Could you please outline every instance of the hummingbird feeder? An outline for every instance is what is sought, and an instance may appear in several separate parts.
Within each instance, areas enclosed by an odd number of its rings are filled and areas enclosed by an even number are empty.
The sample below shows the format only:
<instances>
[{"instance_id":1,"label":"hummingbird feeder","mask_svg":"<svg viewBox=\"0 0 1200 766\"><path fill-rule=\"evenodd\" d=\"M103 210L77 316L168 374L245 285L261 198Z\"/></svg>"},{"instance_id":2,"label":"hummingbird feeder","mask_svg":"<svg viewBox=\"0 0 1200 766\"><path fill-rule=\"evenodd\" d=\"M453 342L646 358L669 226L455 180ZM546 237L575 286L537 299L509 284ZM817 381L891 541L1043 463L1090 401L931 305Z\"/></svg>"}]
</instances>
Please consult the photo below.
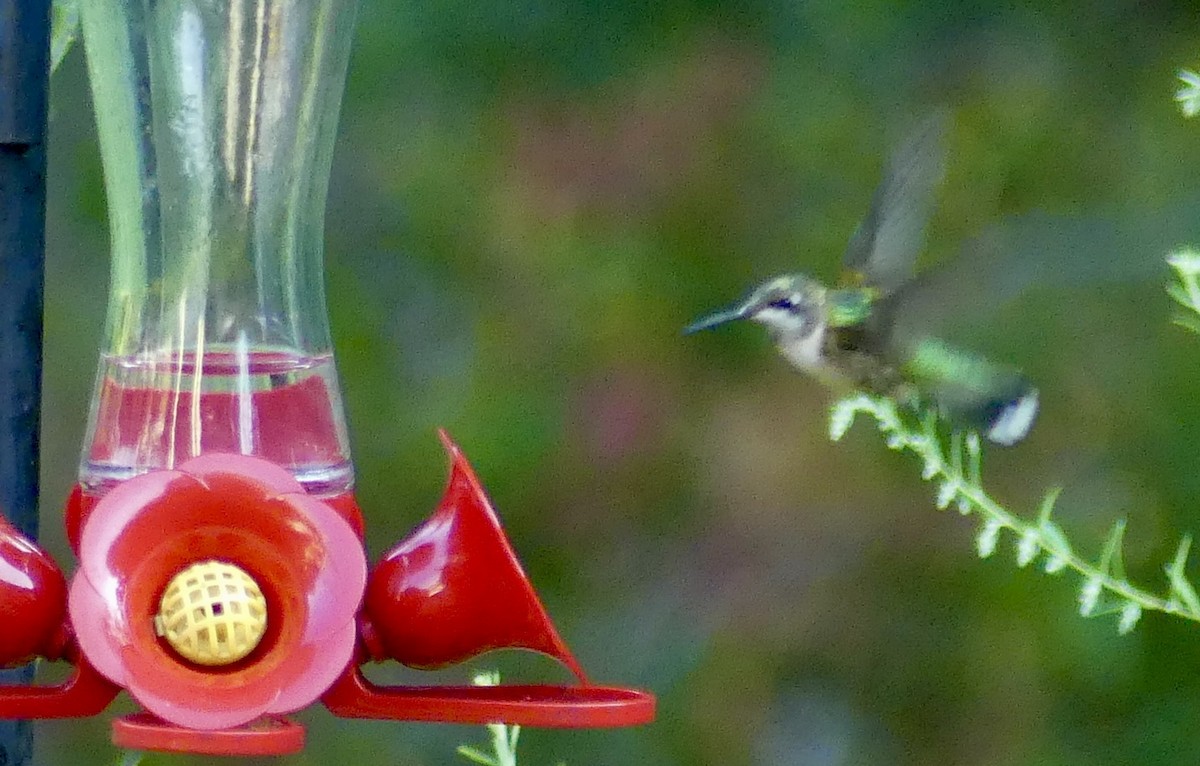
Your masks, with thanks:
<instances>
[{"instance_id":1,"label":"hummingbird feeder","mask_svg":"<svg viewBox=\"0 0 1200 766\"><path fill-rule=\"evenodd\" d=\"M615 728L653 719L655 699L646 692L591 684L555 629L524 573L476 476L458 446L441 434L452 463L448 489L431 517L372 567L368 566L323 292L323 215L339 105L352 38L353 4L336 0L90 0L81 7L111 221L112 275L104 339L77 484L66 504L64 524L79 565L69 582L51 557L0 519L0 666L39 657L71 663L73 672L58 686L0 686L0 717L33 719L95 716L125 689L144 710L113 721L114 742L135 749L242 755L292 753L303 746L304 729L284 716L319 701L337 716L417 721ZM438 668L506 646L553 656L576 676L577 685L378 686L362 675L365 663L395 661L417 668Z\"/></svg>"}]
</instances>

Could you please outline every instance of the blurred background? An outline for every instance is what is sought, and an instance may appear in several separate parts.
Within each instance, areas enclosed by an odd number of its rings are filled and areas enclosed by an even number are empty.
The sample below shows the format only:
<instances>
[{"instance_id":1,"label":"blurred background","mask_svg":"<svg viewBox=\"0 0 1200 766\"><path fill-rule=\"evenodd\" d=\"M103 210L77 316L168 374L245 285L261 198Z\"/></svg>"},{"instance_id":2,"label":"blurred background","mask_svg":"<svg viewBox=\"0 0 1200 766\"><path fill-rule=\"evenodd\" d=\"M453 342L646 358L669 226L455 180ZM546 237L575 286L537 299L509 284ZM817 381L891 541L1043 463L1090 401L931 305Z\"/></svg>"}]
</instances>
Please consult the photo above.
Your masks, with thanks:
<instances>
[{"instance_id":1,"label":"blurred background","mask_svg":"<svg viewBox=\"0 0 1200 766\"><path fill-rule=\"evenodd\" d=\"M1079 619L1074 578L1016 569L1008 539L990 561L974 557L974 520L936 511L916 462L886 450L873 428L860 424L838 445L827 441L828 393L781 362L755 326L684 338L681 327L765 277L793 269L831 278L896 139L938 104L954 109L948 169L923 266L952 260L964 242L982 235L1010 245L1002 259L965 285L945 334L1027 370L1042 390L1043 415L1027 443L986 453L986 484L1012 508L1032 514L1045 488L1061 484L1060 518L1078 549L1095 553L1114 518L1128 517L1126 560L1132 578L1165 592L1162 570L1182 532L1200 531L1200 340L1170 325L1164 257L1177 244L1200 244L1200 123L1184 121L1172 99L1179 67L1200 67L1200 20L1191 4L1125 2L988 4L673 0L658 2L446 2L428 5L366 0L361 7L327 212L328 297L372 557L390 547L434 507L446 476L435 427L446 426L475 464L558 628L597 681L645 686L659 694L659 721L643 729L602 732L523 731L521 764L1176 764L1200 759L1200 626L1149 614L1131 636L1117 637L1114 618ZM75 49L54 79L51 132L43 537L59 561L69 561L58 510L75 474L100 339L108 266L106 213L82 52ZM341 721L311 710L308 750L281 763L451 764L456 744L485 741L482 728ZM112 762L106 720L39 724L38 759L45 764ZM491 656L444 676L459 682L481 666L566 681L548 660ZM203 758L151 756L146 763L203 763Z\"/></svg>"}]
</instances>

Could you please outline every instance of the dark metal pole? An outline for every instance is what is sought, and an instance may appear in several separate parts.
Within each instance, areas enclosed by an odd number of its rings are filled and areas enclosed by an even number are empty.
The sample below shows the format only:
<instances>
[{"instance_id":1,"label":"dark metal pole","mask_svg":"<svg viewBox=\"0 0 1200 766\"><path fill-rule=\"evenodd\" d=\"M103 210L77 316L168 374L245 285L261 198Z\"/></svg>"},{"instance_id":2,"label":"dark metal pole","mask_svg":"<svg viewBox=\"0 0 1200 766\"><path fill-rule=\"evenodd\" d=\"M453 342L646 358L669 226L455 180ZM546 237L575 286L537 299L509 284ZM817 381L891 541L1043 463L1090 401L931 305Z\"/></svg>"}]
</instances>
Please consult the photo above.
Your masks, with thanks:
<instances>
[{"instance_id":1,"label":"dark metal pole","mask_svg":"<svg viewBox=\"0 0 1200 766\"><path fill-rule=\"evenodd\" d=\"M38 509L45 215L46 127L47 118L50 0L0 0L0 509L27 537L36 538ZM32 728L29 721L0 721L0 766L25 765L32 761ZM0 673L0 683L29 683L32 679L32 666Z\"/></svg>"}]
</instances>

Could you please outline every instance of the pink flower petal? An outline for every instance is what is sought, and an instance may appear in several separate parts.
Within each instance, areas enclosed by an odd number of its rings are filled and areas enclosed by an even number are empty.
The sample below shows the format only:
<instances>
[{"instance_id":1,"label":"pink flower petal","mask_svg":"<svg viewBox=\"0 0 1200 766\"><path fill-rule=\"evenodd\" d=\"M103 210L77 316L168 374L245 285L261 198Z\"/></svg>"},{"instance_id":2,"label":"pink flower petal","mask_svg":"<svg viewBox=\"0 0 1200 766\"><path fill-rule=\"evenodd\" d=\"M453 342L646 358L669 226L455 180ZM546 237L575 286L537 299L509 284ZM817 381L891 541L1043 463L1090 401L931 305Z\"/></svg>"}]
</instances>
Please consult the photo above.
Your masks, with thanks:
<instances>
[{"instance_id":1,"label":"pink flower petal","mask_svg":"<svg viewBox=\"0 0 1200 766\"><path fill-rule=\"evenodd\" d=\"M72 580L69 593L69 611L76 638L88 660L99 672L115 684L124 686L126 673L121 656L121 649L125 641L125 628L120 611L112 608L108 599L101 595L82 570Z\"/></svg>"},{"instance_id":2,"label":"pink flower petal","mask_svg":"<svg viewBox=\"0 0 1200 766\"><path fill-rule=\"evenodd\" d=\"M319 642L298 647L290 657L292 677L267 712L283 714L305 707L323 694L342 673L350 662L357 642L357 626L353 621L339 627L335 632Z\"/></svg>"},{"instance_id":3,"label":"pink flower petal","mask_svg":"<svg viewBox=\"0 0 1200 766\"><path fill-rule=\"evenodd\" d=\"M155 507L178 489L180 483L194 485L196 480L178 471L163 471L152 472L121 483L104 496L89 515L81 534L79 553L81 568L104 593L103 583L112 576L108 554L122 537L125 530L136 518Z\"/></svg>"},{"instance_id":4,"label":"pink flower petal","mask_svg":"<svg viewBox=\"0 0 1200 766\"><path fill-rule=\"evenodd\" d=\"M69 608L83 652L102 674L125 687L151 712L172 723L199 729L216 729L244 724L267 712L287 712L310 704L331 685L351 660L358 639L355 620L366 582L366 559L361 540L345 519L328 505L302 493L300 485L284 469L257 458L213 454L187 461L179 471L156 471L128 480L114 489L92 510L81 536L80 565L70 589ZM214 557L240 564L255 573L270 605L265 653L235 669L213 670L194 666L177 657L155 637L150 619L166 579L192 562Z\"/></svg>"},{"instance_id":5,"label":"pink flower petal","mask_svg":"<svg viewBox=\"0 0 1200 766\"><path fill-rule=\"evenodd\" d=\"M288 470L268 460L251 456L223 453L209 453L192 458L177 466L177 470L193 476L207 484L207 478L215 474L234 475L252 480L263 487L265 497L288 493L303 493L303 487Z\"/></svg>"}]
</instances>

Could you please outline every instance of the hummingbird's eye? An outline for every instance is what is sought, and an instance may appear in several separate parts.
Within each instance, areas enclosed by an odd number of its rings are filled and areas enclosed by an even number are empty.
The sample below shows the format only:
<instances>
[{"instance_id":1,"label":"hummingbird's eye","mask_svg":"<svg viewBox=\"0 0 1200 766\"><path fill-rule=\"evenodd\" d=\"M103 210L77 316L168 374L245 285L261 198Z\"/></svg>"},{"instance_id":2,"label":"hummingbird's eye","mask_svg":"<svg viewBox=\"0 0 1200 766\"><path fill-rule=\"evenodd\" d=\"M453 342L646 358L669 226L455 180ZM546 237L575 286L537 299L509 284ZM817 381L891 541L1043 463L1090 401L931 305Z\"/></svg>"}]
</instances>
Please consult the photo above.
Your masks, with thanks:
<instances>
[{"instance_id":1,"label":"hummingbird's eye","mask_svg":"<svg viewBox=\"0 0 1200 766\"><path fill-rule=\"evenodd\" d=\"M785 297L776 299L769 302L767 306L787 311L791 311L795 306L791 299Z\"/></svg>"}]
</instances>

